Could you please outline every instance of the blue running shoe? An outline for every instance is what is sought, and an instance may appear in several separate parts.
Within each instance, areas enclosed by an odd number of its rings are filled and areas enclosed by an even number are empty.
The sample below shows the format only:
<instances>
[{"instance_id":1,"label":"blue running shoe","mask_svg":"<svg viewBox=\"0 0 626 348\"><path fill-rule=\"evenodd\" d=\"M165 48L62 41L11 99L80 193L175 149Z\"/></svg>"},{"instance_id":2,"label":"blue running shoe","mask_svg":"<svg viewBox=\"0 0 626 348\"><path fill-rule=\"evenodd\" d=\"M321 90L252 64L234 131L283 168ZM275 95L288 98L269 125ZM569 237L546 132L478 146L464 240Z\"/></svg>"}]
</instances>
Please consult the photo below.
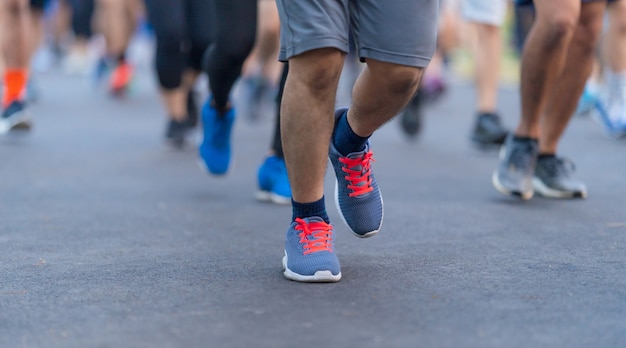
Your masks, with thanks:
<instances>
[{"instance_id":1,"label":"blue running shoe","mask_svg":"<svg viewBox=\"0 0 626 348\"><path fill-rule=\"evenodd\" d=\"M329 152L330 161L334 169L336 178L335 201L342 218L351 231L358 237L364 238L374 236L381 228L383 217L383 200L375 178L371 170L371 163L374 159L368 142L364 150L344 156L340 154L331 141Z\"/></svg>"},{"instance_id":2,"label":"blue running shoe","mask_svg":"<svg viewBox=\"0 0 626 348\"><path fill-rule=\"evenodd\" d=\"M591 83L587 83L583 92L578 102L576 112L575 110L575 115L580 115L580 116L589 114L593 109L595 107L598 100L598 92L595 90L598 88L592 87Z\"/></svg>"},{"instance_id":3,"label":"blue running shoe","mask_svg":"<svg viewBox=\"0 0 626 348\"><path fill-rule=\"evenodd\" d=\"M298 218L290 226L286 235L285 250L285 254L282 260L284 271L284 276L288 279L303 282L338 282L341 278L341 274L339 262L332 250L333 246L334 234L332 226L319 217L311 217L302 219Z\"/></svg>"},{"instance_id":4,"label":"blue running shoe","mask_svg":"<svg viewBox=\"0 0 626 348\"><path fill-rule=\"evenodd\" d=\"M203 124L203 140L199 148L200 161L200 165L210 173L214 175L225 175L229 169L231 157L231 148L230 139L235 116L234 108L229 109L226 114L220 116L215 108L211 106L211 97L204 104L201 115Z\"/></svg>"},{"instance_id":5,"label":"blue running shoe","mask_svg":"<svg viewBox=\"0 0 626 348\"><path fill-rule=\"evenodd\" d=\"M256 198L261 201L267 201L275 204L286 205L291 203L291 190L286 167L285 160L274 155L266 158L264 162L260 167L258 171L258 180L259 190L256 195Z\"/></svg>"}]
</instances>

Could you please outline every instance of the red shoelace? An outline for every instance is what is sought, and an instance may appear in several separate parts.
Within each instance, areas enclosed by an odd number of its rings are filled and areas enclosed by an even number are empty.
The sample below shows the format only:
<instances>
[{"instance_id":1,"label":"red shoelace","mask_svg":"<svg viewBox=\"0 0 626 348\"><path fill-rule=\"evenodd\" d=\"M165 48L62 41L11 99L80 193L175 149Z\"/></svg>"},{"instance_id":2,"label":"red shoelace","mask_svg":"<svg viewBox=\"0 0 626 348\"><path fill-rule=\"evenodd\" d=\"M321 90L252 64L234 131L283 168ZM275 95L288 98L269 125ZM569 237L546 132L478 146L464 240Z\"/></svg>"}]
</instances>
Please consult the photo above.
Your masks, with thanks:
<instances>
[{"instance_id":1,"label":"red shoelace","mask_svg":"<svg viewBox=\"0 0 626 348\"><path fill-rule=\"evenodd\" d=\"M353 197L365 194L370 192L374 189L371 186L372 182L371 175L371 162L374 161L372 152L368 151L363 157L354 159L346 157L340 157L339 161L344 164L341 170L347 174L344 178L349 181L348 188L352 190L348 197ZM357 171L351 168L360 167Z\"/></svg>"},{"instance_id":2,"label":"red shoelace","mask_svg":"<svg viewBox=\"0 0 626 348\"><path fill-rule=\"evenodd\" d=\"M305 255L317 252L324 251L332 252L332 226L324 221L316 222L318 221L308 223L304 220L296 217L297 226L294 228L299 231L300 241L303 245Z\"/></svg>"}]
</instances>

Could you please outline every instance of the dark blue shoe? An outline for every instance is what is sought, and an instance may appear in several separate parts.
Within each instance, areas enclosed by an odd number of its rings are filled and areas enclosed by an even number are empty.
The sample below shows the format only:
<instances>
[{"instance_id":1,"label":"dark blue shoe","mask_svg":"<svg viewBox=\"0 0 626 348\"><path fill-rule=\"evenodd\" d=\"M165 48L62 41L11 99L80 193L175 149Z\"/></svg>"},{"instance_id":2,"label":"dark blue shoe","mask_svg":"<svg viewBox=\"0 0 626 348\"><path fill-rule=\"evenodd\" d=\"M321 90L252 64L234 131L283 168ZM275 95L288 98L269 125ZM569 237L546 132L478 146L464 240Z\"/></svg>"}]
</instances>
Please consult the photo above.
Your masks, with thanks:
<instances>
[{"instance_id":1,"label":"dark blue shoe","mask_svg":"<svg viewBox=\"0 0 626 348\"><path fill-rule=\"evenodd\" d=\"M235 118L235 112L233 107L221 116L215 108L211 106L211 97L205 103L202 110L203 134L203 140L199 148L200 161L200 165L213 175L225 175L230 167L231 155L231 145L230 143L232 128Z\"/></svg>"},{"instance_id":2,"label":"dark blue shoe","mask_svg":"<svg viewBox=\"0 0 626 348\"><path fill-rule=\"evenodd\" d=\"M286 167L285 160L276 156L268 156L258 171L258 180L259 190L256 195L257 199L261 201L265 201L283 205L290 204L291 202L291 190Z\"/></svg>"},{"instance_id":3,"label":"dark blue shoe","mask_svg":"<svg viewBox=\"0 0 626 348\"><path fill-rule=\"evenodd\" d=\"M27 103L18 100L11 102L8 107L4 109L0 117L0 134L5 134L13 130L30 130L31 126L32 127L30 114L28 112L26 104Z\"/></svg>"},{"instance_id":4,"label":"dark blue shoe","mask_svg":"<svg viewBox=\"0 0 626 348\"><path fill-rule=\"evenodd\" d=\"M285 250L285 254L282 261L284 272L284 276L288 279L303 282L338 282L341 278L341 274L339 262L336 256L333 252L333 247L334 233L331 225L325 222L322 218L316 217L311 217L302 219L298 218L296 221L291 223L286 235Z\"/></svg>"},{"instance_id":5,"label":"dark blue shoe","mask_svg":"<svg viewBox=\"0 0 626 348\"><path fill-rule=\"evenodd\" d=\"M351 153L346 156L341 155L331 141L329 149L329 158L335 173L336 178L335 201L341 216L348 227L357 236L363 238L374 236L380 230L383 218L383 200L375 178L371 169L371 164L374 160L368 141L363 151Z\"/></svg>"}]
</instances>

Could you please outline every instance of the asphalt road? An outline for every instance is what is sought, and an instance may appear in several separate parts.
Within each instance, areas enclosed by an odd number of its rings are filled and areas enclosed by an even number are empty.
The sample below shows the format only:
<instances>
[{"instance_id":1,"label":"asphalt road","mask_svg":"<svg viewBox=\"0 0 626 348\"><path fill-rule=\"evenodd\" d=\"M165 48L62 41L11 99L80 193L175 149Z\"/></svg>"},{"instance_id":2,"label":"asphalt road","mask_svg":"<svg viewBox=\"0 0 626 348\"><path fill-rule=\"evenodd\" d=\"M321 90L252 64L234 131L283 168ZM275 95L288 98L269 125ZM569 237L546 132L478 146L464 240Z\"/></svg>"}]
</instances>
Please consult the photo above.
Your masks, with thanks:
<instances>
[{"instance_id":1,"label":"asphalt road","mask_svg":"<svg viewBox=\"0 0 626 348\"><path fill-rule=\"evenodd\" d=\"M376 175L385 199L385 221L379 236L365 240L355 239L342 224L330 198L328 209L337 231L336 250L342 265L343 280L335 284L301 284L283 279L281 264L284 236L291 214L289 207L258 203L254 198L256 171L270 145L271 116L254 123L239 118L234 131L234 170L225 178L208 177L197 168L195 148L176 152L163 145L164 115L154 87L145 73L132 96L122 101L113 100L80 79L49 72L38 79L42 99L32 108L36 124L31 135L0 137L0 347L626 347L626 142L606 138L591 118L574 118L561 145L562 153L578 163L578 176L586 181L590 193L587 200L559 201L537 198L526 203L500 195L489 181L496 164L496 151L482 151L471 146L468 139L473 117L473 90L465 83L456 83L444 99L426 109L425 129L417 141L409 141L393 121L372 137ZM502 90L500 110L510 127L519 115L516 89ZM328 176L327 197L332 197L332 180Z\"/></svg>"}]
</instances>

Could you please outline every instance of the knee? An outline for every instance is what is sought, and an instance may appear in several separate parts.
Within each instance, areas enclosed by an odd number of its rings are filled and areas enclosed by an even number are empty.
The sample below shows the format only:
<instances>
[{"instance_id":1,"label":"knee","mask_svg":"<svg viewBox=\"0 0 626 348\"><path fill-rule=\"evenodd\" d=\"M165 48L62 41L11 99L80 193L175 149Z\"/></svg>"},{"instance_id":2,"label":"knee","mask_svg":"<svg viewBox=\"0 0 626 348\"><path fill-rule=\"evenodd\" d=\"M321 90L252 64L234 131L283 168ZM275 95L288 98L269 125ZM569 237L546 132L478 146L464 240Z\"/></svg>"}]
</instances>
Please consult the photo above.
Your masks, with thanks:
<instances>
[{"instance_id":1,"label":"knee","mask_svg":"<svg viewBox=\"0 0 626 348\"><path fill-rule=\"evenodd\" d=\"M479 39L481 39L495 37L500 34L501 30L499 26L483 23L475 23L474 25L477 30L478 35Z\"/></svg>"},{"instance_id":2,"label":"knee","mask_svg":"<svg viewBox=\"0 0 626 348\"><path fill-rule=\"evenodd\" d=\"M587 26L581 26L576 32L574 36L572 44L574 44L581 48L581 52L586 55L593 55L597 46L601 33L601 27Z\"/></svg>"},{"instance_id":3,"label":"knee","mask_svg":"<svg viewBox=\"0 0 626 348\"><path fill-rule=\"evenodd\" d=\"M576 29L571 44L576 46L577 52L584 57L593 56L602 32L604 17L604 8L602 7L583 6L583 9Z\"/></svg>"},{"instance_id":4,"label":"knee","mask_svg":"<svg viewBox=\"0 0 626 348\"><path fill-rule=\"evenodd\" d=\"M335 90L339 81L343 65L344 58L344 54L338 50L332 49L321 49L304 53L304 54L294 57L289 60L289 77L297 80L315 94L324 93L330 90Z\"/></svg>"},{"instance_id":5,"label":"knee","mask_svg":"<svg viewBox=\"0 0 626 348\"><path fill-rule=\"evenodd\" d=\"M368 69L374 76L376 80L380 81L381 86L385 86L386 90L391 94L400 96L413 95L415 94L419 85L423 69L414 67L391 64L385 64L381 66L373 66L368 61Z\"/></svg>"},{"instance_id":6,"label":"knee","mask_svg":"<svg viewBox=\"0 0 626 348\"><path fill-rule=\"evenodd\" d=\"M564 12L556 12L549 15L537 18L538 26L543 26L549 47L555 47L566 43L571 39L575 32L578 24L578 15L574 12L562 11Z\"/></svg>"}]
</instances>

